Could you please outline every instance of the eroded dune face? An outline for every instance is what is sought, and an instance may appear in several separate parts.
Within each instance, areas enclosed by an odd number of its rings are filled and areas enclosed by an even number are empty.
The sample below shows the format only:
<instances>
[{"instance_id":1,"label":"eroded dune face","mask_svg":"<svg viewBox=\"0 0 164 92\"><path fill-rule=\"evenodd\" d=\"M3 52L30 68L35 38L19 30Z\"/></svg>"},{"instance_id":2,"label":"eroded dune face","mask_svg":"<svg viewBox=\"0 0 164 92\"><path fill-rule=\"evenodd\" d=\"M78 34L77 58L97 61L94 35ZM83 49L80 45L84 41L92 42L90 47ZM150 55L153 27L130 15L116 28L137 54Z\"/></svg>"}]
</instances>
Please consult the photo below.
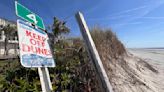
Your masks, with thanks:
<instances>
[{"instance_id":1,"label":"eroded dune face","mask_svg":"<svg viewBox=\"0 0 164 92\"><path fill-rule=\"evenodd\" d=\"M114 34L109 30L102 30L98 28L95 28L91 33L96 46L102 61L107 73L113 88L114 92L164 92L164 90L163 86L159 83L160 81L158 80L160 77L159 73L158 68L148 63L144 60L134 56L131 54L127 53L127 52L123 45L117 38L115 34Z\"/></svg>"}]
</instances>

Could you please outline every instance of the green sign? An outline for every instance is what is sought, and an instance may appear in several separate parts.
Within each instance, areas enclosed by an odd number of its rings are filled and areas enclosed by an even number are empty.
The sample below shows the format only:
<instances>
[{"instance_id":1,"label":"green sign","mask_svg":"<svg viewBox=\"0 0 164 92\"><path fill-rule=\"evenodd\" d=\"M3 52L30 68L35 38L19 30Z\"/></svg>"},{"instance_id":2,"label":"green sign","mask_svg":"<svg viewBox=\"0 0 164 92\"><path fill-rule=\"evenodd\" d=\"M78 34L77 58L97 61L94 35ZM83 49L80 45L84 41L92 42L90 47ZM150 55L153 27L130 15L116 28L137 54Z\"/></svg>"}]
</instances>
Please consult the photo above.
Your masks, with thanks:
<instances>
[{"instance_id":1,"label":"green sign","mask_svg":"<svg viewBox=\"0 0 164 92\"><path fill-rule=\"evenodd\" d=\"M16 11L16 15L26 20L27 21L28 21L34 24L40 28L44 30L45 30L45 26L44 26L42 18L41 18L37 15L32 12L28 9L16 1L15 3Z\"/></svg>"}]
</instances>

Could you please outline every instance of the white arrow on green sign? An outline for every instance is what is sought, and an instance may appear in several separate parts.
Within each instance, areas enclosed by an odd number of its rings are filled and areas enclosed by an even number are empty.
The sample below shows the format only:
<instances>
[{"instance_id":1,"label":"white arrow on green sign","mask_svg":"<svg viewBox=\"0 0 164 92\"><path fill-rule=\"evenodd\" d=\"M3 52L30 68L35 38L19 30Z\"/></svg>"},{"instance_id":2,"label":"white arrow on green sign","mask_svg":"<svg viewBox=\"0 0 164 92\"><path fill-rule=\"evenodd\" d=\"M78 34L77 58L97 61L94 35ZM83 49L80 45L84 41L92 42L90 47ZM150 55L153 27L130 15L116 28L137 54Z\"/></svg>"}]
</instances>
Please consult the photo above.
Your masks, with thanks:
<instances>
[{"instance_id":1,"label":"white arrow on green sign","mask_svg":"<svg viewBox=\"0 0 164 92\"><path fill-rule=\"evenodd\" d=\"M34 24L40 28L44 30L45 30L45 28L42 18L41 18L37 15L32 12L28 9L16 1L15 3L16 11L16 15L26 20L27 21L28 21Z\"/></svg>"}]
</instances>

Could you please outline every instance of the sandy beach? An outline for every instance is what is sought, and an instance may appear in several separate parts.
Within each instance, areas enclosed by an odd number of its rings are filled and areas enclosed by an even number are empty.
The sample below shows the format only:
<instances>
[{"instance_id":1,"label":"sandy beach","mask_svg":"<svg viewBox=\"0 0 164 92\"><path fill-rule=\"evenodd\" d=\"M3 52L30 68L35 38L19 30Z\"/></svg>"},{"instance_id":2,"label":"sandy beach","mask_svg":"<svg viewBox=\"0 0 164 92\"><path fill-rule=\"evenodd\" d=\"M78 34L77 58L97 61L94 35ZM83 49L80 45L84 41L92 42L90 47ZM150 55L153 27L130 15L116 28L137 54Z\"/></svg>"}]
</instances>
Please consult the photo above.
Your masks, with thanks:
<instances>
[{"instance_id":1,"label":"sandy beach","mask_svg":"<svg viewBox=\"0 0 164 92\"><path fill-rule=\"evenodd\" d=\"M164 92L164 49L128 49L129 54L130 54L135 57L141 58L142 59L154 67L158 72L158 73L154 75L155 74L150 75L151 78L150 78L152 82L153 83L149 85L154 85L151 87L154 87L154 91L157 92Z\"/></svg>"},{"instance_id":2,"label":"sandy beach","mask_svg":"<svg viewBox=\"0 0 164 92\"><path fill-rule=\"evenodd\" d=\"M134 55L135 56L139 57L140 58L141 58L149 63L157 68L158 68L158 70L162 72L162 73L164 73L164 53L164 49L128 49L128 52ZM163 74L163 78L164 76L164 74Z\"/></svg>"}]
</instances>

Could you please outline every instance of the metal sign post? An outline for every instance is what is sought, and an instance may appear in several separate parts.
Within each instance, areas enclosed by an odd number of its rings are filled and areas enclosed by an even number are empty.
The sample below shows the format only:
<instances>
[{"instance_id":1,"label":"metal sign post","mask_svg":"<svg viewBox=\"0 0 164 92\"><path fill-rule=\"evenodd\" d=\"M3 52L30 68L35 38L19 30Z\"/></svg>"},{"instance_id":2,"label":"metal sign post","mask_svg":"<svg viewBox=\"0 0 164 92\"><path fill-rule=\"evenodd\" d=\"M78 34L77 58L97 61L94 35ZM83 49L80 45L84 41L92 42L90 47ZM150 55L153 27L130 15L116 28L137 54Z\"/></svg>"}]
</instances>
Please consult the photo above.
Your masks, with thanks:
<instances>
[{"instance_id":1,"label":"metal sign post","mask_svg":"<svg viewBox=\"0 0 164 92\"><path fill-rule=\"evenodd\" d=\"M37 69L39 70L38 71L41 83L42 91L43 92L50 92L52 89L52 85L50 79L49 72L47 68L45 67L41 67Z\"/></svg>"},{"instance_id":2,"label":"metal sign post","mask_svg":"<svg viewBox=\"0 0 164 92\"><path fill-rule=\"evenodd\" d=\"M47 39L44 38L47 38L46 33L38 29L36 29L31 26L25 22L21 20L19 20L17 21L18 33L19 38L20 56L22 66L30 68L33 67L37 67L41 83L42 91L45 92L50 92L52 89L52 85L51 83L49 74L47 66L48 67L55 67L55 64L51 53L50 52L50 47L49 47ZM35 47L35 51L34 49Z\"/></svg>"},{"instance_id":3,"label":"metal sign post","mask_svg":"<svg viewBox=\"0 0 164 92\"><path fill-rule=\"evenodd\" d=\"M80 28L81 32L87 48L90 56L93 62L95 68L100 80L101 80L102 86L104 90L104 92L113 92L112 86L111 85L109 81L109 79L104 68L101 60L97 50L94 43L89 31L88 27L86 23L82 14L83 13L78 12L76 15L76 18Z\"/></svg>"},{"instance_id":4,"label":"metal sign post","mask_svg":"<svg viewBox=\"0 0 164 92\"><path fill-rule=\"evenodd\" d=\"M37 67L41 83L42 92L51 92L52 88L52 85L50 79L49 72L47 67L55 67L55 64L53 58L48 42L48 38L47 34L43 31L39 29L37 29L25 22L20 20L17 21L18 34L19 40L20 54L20 58L22 66L27 67ZM20 4L16 1L15 3L16 11L16 15L42 29L45 30L45 25L44 27L43 21L39 16L33 13L28 9L22 5Z\"/></svg>"}]
</instances>

